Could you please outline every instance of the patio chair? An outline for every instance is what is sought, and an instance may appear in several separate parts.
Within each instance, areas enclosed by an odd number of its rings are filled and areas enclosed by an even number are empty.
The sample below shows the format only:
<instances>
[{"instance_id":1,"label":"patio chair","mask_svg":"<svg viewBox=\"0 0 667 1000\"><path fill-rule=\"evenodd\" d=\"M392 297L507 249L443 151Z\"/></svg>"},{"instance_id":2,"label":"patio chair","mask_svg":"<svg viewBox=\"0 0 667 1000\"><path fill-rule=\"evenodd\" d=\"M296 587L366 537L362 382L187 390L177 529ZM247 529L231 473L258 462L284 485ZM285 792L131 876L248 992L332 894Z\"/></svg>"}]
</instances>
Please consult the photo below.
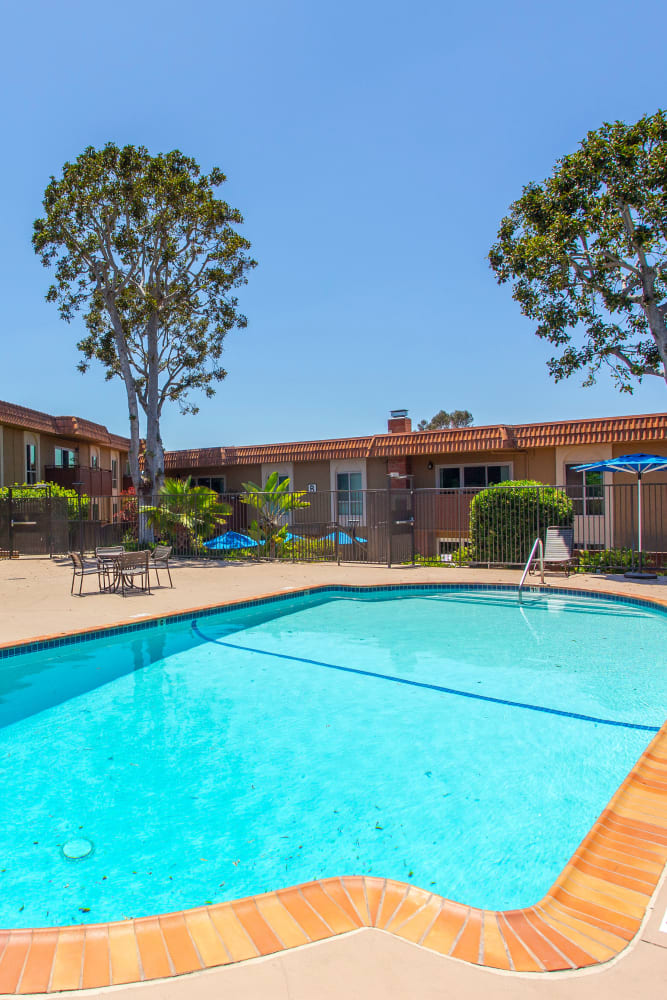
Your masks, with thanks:
<instances>
[{"instance_id":1,"label":"patio chair","mask_svg":"<svg viewBox=\"0 0 667 1000\"><path fill-rule=\"evenodd\" d=\"M98 578L98 588L102 589L99 564L86 564L81 554L78 552L69 551L68 556L72 561L73 567L73 575L71 587L71 596L74 592L74 586L77 576L80 577L79 596L82 596L82 586L84 576L96 574Z\"/></svg>"},{"instance_id":2,"label":"patio chair","mask_svg":"<svg viewBox=\"0 0 667 1000\"><path fill-rule=\"evenodd\" d=\"M126 588L133 589L140 589L150 594L149 564L150 550L135 552L124 552L119 555L117 564L119 579L122 595L125 596Z\"/></svg>"},{"instance_id":3,"label":"patio chair","mask_svg":"<svg viewBox=\"0 0 667 1000\"><path fill-rule=\"evenodd\" d=\"M170 583L170 587L174 587L172 581L169 568L169 559L172 553L172 546L157 545L152 554L151 559L151 564L155 571L158 585L160 584L159 578L158 567L161 567L167 571Z\"/></svg>"},{"instance_id":4,"label":"patio chair","mask_svg":"<svg viewBox=\"0 0 667 1000\"><path fill-rule=\"evenodd\" d=\"M573 554L574 538L574 528L552 526L547 528L544 551L544 566L550 565L563 568L568 576L571 568L576 562L576 558Z\"/></svg>"}]
</instances>

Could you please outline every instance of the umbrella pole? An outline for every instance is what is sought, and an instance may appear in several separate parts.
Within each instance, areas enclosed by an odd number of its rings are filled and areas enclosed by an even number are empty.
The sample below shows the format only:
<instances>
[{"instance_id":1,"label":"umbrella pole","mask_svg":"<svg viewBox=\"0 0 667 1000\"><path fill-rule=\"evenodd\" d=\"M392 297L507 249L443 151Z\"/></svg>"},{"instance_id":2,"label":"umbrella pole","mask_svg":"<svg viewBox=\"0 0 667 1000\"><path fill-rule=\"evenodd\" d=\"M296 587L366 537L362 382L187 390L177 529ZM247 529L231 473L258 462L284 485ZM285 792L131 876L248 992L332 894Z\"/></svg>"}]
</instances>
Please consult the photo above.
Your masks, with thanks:
<instances>
[{"instance_id":1,"label":"umbrella pole","mask_svg":"<svg viewBox=\"0 0 667 1000\"><path fill-rule=\"evenodd\" d=\"M638 474L638 538L639 564L639 573L641 574L643 570L642 537L642 501L641 490L642 480L641 471Z\"/></svg>"},{"instance_id":2,"label":"umbrella pole","mask_svg":"<svg viewBox=\"0 0 667 1000\"><path fill-rule=\"evenodd\" d=\"M638 570L624 573L627 578L633 579L657 579L657 574L653 572L644 572L643 567L642 521L642 475L640 471L637 473L638 481L637 502L638 530Z\"/></svg>"}]
</instances>

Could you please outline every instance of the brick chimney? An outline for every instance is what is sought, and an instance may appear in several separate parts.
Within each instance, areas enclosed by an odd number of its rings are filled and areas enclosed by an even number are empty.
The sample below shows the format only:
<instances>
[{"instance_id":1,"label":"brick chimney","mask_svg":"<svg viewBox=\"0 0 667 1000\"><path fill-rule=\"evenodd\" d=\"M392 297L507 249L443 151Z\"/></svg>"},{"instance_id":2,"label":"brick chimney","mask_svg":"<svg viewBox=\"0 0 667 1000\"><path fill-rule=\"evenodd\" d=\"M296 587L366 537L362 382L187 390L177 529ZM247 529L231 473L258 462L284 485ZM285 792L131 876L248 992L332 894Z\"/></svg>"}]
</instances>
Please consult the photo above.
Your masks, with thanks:
<instances>
[{"instance_id":1,"label":"brick chimney","mask_svg":"<svg viewBox=\"0 0 667 1000\"><path fill-rule=\"evenodd\" d=\"M412 429L411 420L408 416L408 411L404 409L390 411L390 417L388 421L388 432L393 434L398 433L411 433Z\"/></svg>"}]
</instances>

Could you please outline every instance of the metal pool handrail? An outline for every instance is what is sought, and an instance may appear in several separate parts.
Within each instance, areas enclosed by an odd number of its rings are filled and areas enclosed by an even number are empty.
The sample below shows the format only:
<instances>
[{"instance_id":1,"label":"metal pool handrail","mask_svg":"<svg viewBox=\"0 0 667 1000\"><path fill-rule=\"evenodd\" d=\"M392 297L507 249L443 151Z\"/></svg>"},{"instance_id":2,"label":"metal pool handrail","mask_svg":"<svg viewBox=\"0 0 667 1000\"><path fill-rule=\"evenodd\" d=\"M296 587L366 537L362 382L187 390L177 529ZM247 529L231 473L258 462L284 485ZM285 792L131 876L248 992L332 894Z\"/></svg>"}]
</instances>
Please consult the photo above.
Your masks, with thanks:
<instances>
[{"instance_id":1,"label":"metal pool handrail","mask_svg":"<svg viewBox=\"0 0 667 1000\"><path fill-rule=\"evenodd\" d=\"M522 590L537 549L539 551L541 582L544 585L544 546L541 537L537 537L534 542L529 556L524 568L521 580L518 589L518 599L520 604L522 601Z\"/></svg>"}]
</instances>

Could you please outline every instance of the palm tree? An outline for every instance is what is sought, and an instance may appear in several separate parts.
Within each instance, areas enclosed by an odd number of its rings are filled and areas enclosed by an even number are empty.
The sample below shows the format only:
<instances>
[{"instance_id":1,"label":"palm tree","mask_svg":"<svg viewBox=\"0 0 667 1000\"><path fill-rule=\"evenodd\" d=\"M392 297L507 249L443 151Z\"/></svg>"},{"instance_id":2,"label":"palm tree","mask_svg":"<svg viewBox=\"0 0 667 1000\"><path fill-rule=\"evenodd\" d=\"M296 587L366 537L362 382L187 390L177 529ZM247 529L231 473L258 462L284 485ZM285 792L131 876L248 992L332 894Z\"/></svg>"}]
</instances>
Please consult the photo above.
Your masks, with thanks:
<instances>
[{"instance_id":1,"label":"palm tree","mask_svg":"<svg viewBox=\"0 0 667 1000\"><path fill-rule=\"evenodd\" d=\"M204 542L219 530L232 510L229 504L219 500L217 493L207 486L192 486L192 477L188 476L186 480L165 478L160 491L158 505L142 508L142 514L146 515L147 523L160 537L167 538L178 548L183 547L185 541L189 547L200 550Z\"/></svg>"},{"instance_id":2,"label":"palm tree","mask_svg":"<svg viewBox=\"0 0 667 1000\"><path fill-rule=\"evenodd\" d=\"M288 477L280 481L279 473L275 470L268 478L263 488L252 482L242 483L244 493L238 498L244 503L252 507L256 512L257 516L250 526L249 532L256 540L268 543L270 558L275 557L275 543L280 540L280 535L286 531L289 512L295 509L310 507L309 501L305 500L306 492L290 492L290 481Z\"/></svg>"}]
</instances>

